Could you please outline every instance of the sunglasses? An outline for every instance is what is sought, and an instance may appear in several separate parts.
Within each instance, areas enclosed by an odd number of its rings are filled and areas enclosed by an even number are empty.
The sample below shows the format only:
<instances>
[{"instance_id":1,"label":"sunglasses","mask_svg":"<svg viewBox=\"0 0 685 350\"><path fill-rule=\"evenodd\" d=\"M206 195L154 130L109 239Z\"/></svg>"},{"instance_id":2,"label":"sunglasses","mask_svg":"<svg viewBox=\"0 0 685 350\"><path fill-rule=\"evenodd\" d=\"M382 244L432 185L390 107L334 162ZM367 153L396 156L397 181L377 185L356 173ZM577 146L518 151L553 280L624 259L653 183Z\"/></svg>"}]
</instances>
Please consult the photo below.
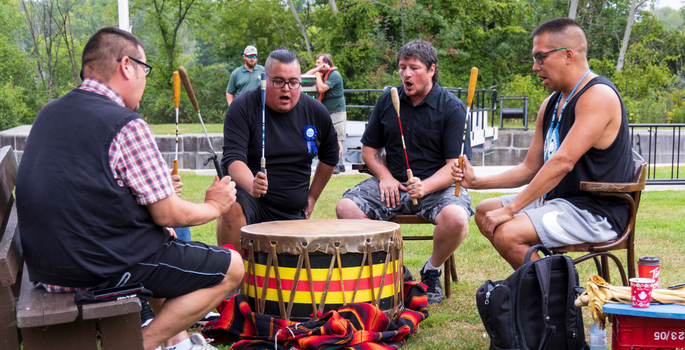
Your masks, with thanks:
<instances>
[{"instance_id":1,"label":"sunglasses","mask_svg":"<svg viewBox=\"0 0 685 350\"><path fill-rule=\"evenodd\" d=\"M146 78L150 74L153 67L139 60L129 56L125 56L127 57L131 60L135 62L144 66L144 71ZM123 58L119 59L116 61L120 63Z\"/></svg>"},{"instance_id":2,"label":"sunglasses","mask_svg":"<svg viewBox=\"0 0 685 350\"><path fill-rule=\"evenodd\" d=\"M246 55L247 58L253 59L257 59L257 55Z\"/></svg>"}]
</instances>

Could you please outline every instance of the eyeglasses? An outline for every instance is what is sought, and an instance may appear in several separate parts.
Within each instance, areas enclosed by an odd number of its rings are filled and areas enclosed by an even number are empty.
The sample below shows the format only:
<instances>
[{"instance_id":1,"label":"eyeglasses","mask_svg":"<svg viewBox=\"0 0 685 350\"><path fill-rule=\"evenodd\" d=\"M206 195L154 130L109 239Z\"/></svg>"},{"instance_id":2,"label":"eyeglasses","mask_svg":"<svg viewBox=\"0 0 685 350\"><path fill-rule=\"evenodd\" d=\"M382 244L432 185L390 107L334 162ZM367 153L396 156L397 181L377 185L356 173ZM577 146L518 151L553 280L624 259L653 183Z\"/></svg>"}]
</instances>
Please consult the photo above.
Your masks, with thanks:
<instances>
[{"instance_id":1,"label":"eyeglasses","mask_svg":"<svg viewBox=\"0 0 685 350\"><path fill-rule=\"evenodd\" d=\"M144 71L146 78L150 74L153 67L139 60L129 56L125 56L127 57L131 60L135 62L144 66ZM123 58L119 59L116 61L120 63Z\"/></svg>"},{"instance_id":2,"label":"eyeglasses","mask_svg":"<svg viewBox=\"0 0 685 350\"><path fill-rule=\"evenodd\" d=\"M247 58L253 59L257 59L258 56L256 55L246 55Z\"/></svg>"},{"instance_id":3,"label":"eyeglasses","mask_svg":"<svg viewBox=\"0 0 685 350\"><path fill-rule=\"evenodd\" d=\"M534 61L541 65L543 64L543 56L544 56L557 51L560 50L564 49L568 50L568 48L566 47L561 47L556 49L546 52L534 55L533 56Z\"/></svg>"},{"instance_id":4,"label":"eyeglasses","mask_svg":"<svg viewBox=\"0 0 685 350\"><path fill-rule=\"evenodd\" d=\"M303 82L295 80L287 81L280 79L273 79L269 76L267 74L267 76L272 82L273 87L279 89L283 88L286 84L288 85L290 89L294 90L299 89L302 83Z\"/></svg>"}]
</instances>

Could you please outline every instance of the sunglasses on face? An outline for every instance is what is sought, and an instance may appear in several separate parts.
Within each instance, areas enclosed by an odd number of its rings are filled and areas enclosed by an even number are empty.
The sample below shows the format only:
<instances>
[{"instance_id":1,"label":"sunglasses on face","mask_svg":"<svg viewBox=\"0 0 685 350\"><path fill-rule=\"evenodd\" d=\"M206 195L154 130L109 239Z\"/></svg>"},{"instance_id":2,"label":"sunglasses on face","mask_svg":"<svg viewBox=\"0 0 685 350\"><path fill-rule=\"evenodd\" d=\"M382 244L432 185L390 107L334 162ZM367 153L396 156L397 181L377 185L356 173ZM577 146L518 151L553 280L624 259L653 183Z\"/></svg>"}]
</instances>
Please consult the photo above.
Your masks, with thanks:
<instances>
[{"instance_id":1,"label":"sunglasses on face","mask_svg":"<svg viewBox=\"0 0 685 350\"><path fill-rule=\"evenodd\" d=\"M246 55L247 58L253 59L257 59L257 55Z\"/></svg>"}]
</instances>

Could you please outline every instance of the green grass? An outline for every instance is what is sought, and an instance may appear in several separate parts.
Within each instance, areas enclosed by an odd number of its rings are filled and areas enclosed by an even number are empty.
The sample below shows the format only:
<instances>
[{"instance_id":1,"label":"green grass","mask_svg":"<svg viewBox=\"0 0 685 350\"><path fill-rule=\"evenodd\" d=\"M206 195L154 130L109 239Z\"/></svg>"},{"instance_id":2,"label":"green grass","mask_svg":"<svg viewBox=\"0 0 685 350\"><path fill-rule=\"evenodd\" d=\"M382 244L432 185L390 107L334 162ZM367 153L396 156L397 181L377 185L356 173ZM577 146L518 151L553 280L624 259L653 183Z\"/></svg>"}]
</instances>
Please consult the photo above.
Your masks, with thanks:
<instances>
[{"instance_id":1,"label":"green grass","mask_svg":"<svg viewBox=\"0 0 685 350\"><path fill-rule=\"evenodd\" d=\"M150 126L152 130L155 135L168 135L175 134L175 124L151 124ZM191 124L179 124L179 134L194 133L202 133L204 132L200 123L193 123ZM205 124L208 133L223 133L223 124Z\"/></svg>"},{"instance_id":2,"label":"green grass","mask_svg":"<svg viewBox=\"0 0 685 350\"><path fill-rule=\"evenodd\" d=\"M513 272L479 232L472 219L469 229L469 236L456 252L456 266L460 281L452 284L452 297L429 307L430 316L410 338L405 348L410 350L421 349L487 349L490 340L484 336L484 330L475 305L475 294L478 287L487 279L496 280L504 279ZM682 272L685 265L685 242L682 238L682 229L685 225L685 208L682 204L683 191L648 191L643 194L638 216L636 243L636 256L650 255L659 257L663 263L659 282L661 286L685 282ZM335 219L335 204L344 191L364 179L364 175L350 176L333 176L316 205L312 219ZM198 203L203 200L205 190L213 180L211 176L199 176L189 173L181 173L185 185L182 198ZM415 276L431 252L431 242L405 242L405 263ZM215 222L191 228L194 239L216 245ZM403 234L416 234L431 235L432 225L402 225ZM589 275L595 273L594 264L587 262L577 266L582 286ZM482 193L471 191L474 206L484 199L502 195L497 193ZM584 308L586 333L592 323L588 310ZM618 272L614 267L611 272L615 283L621 284ZM625 262L625 254L618 253L621 260ZM221 345L219 349L229 349L227 345Z\"/></svg>"}]
</instances>

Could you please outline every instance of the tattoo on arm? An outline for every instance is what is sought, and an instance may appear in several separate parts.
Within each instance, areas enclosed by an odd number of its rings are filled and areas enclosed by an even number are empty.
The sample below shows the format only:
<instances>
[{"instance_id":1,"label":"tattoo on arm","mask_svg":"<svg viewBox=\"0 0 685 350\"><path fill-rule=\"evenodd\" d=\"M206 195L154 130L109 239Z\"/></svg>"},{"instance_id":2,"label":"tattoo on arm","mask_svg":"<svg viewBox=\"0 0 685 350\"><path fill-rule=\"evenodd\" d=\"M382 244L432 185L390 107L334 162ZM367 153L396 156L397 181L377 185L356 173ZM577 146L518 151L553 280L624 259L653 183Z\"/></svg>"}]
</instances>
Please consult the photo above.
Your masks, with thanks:
<instances>
[{"instance_id":1,"label":"tattoo on arm","mask_svg":"<svg viewBox=\"0 0 685 350\"><path fill-rule=\"evenodd\" d=\"M386 165L387 165L386 160L382 157L381 152L380 150L374 154L374 158L377 164Z\"/></svg>"}]
</instances>

